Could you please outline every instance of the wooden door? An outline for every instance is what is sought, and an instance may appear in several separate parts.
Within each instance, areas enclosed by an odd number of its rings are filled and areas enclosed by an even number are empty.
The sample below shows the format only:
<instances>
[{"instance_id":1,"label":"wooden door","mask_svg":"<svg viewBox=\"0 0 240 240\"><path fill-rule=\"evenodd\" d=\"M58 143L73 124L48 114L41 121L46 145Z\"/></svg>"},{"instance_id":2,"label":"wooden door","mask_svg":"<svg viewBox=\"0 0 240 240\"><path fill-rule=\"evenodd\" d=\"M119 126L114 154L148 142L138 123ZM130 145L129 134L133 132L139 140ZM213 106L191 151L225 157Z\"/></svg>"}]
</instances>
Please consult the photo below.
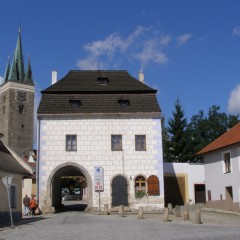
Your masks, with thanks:
<instances>
[{"instance_id":1,"label":"wooden door","mask_svg":"<svg viewBox=\"0 0 240 240\"><path fill-rule=\"evenodd\" d=\"M122 176L117 176L113 179L112 184L112 206L117 206L121 205L128 206L128 186L126 178Z\"/></svg>"}]
</instances>

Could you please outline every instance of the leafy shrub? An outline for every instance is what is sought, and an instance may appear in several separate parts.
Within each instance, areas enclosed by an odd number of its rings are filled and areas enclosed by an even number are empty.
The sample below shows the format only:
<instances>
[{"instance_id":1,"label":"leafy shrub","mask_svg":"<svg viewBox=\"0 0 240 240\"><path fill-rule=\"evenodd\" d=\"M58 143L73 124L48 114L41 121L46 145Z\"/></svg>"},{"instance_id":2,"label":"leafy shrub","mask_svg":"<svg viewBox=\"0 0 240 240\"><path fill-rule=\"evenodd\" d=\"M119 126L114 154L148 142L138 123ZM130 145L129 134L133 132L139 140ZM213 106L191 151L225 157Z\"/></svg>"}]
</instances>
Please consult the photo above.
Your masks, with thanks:
<instances>
[{"instance_id":1,"label":"leafy shrub","mask_svg":"<svg viewBox=\"0 0 240 240\"><path fill-rule=\"evenodd\" d=\"M141 191L137 191L135 194L135 198L142 198L147 194L145 192Z\"/></svg>"}]
</instances>

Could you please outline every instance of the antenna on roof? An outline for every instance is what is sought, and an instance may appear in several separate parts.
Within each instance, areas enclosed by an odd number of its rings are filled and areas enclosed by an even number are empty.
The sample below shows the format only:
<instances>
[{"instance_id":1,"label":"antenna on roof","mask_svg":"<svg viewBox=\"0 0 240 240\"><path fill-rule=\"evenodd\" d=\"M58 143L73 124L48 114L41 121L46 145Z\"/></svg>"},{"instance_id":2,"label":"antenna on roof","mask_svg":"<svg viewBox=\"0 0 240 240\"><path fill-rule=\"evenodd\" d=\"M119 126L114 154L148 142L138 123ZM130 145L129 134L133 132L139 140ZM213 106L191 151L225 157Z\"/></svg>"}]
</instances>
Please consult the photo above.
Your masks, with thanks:
<instances>
[{"instance_id":1,"label":"antenna on roof","mask_svg":"<svg viewBox=\"0 0 240 240\"><path fill-rule=\"evenodd\" d=\"M98 59L98 72L99 70L99 57Z\"/></svg>"}]
</instances>

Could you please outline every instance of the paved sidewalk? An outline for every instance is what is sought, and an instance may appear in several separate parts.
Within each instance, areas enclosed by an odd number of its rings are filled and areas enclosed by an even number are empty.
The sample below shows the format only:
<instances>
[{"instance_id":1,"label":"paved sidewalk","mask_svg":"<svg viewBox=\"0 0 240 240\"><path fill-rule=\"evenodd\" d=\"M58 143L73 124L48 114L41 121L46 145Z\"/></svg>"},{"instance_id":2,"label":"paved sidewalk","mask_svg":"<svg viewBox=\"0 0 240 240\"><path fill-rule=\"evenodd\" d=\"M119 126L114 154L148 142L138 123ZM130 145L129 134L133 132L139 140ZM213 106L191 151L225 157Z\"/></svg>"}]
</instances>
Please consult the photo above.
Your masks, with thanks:
<instances>
[{"instance_id":1,"label":"paved sidewalk","mask_svg":"<svg viewBox=\"0 0 240 240\"><path fill-rule=\"evenodd\" d=\"M14 229L8 228L0 232L0 240L46 240L50 239L63 240L79 239L94 240L124 240L128 239L133 240L158 240L176 240L174 239L183 240L199 240L206 239L215 240L219 239L238 240L240 239L240 230L239 226L232 226L220 224L213 224L215 225L204 223L199 225L193 224L190 222L174 221L166 223L162 222L159 214L142 220L137 219L137 215L133 215L125 217L119 217L116 215L107 215L109 216L88 214L76 211L74 212L65 212L52 215L52 217L44 218L40 220L15 227Z\"/></svg>"}]
</instances>

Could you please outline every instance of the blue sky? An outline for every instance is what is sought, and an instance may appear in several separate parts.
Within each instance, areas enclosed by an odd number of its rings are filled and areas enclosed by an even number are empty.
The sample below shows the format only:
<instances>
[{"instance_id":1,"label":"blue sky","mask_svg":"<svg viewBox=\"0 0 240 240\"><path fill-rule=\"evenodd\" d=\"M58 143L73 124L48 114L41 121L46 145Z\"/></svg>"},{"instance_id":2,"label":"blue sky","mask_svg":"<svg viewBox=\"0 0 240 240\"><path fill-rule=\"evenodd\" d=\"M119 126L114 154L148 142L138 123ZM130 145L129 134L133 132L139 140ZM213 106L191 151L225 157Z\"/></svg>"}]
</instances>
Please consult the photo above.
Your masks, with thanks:
<instances>
[{"instance_id":1,"label":"blue sky","mask_svg":"<svg viewBox=\"0 0 240 240\"><path fill-rule=\"evenodd\" d=\"M28 53L30 54L34 80L38 91L45 89L51 84L51 70L58 70L58 80L66 75L69 70L76 69L97 69L99 60L100 69L124 69L137 78L139 70L143 69L145 76L145 83L158 90L158 99L164 115L169 119L174 108L174 101L179 97L188 119L202 109L206 113L211 105L219 105L222 111L229 113L240 113L240 1L236 0L167 0L129 1L109 0L90 0L86 1L72 0L65 1L61 0L36 1L24 0L1 1L0 28L0 78L3 77L9 54L12 60L20 22L22 27L22 40L26 69Z\"/></svg>"}]
</instances>

